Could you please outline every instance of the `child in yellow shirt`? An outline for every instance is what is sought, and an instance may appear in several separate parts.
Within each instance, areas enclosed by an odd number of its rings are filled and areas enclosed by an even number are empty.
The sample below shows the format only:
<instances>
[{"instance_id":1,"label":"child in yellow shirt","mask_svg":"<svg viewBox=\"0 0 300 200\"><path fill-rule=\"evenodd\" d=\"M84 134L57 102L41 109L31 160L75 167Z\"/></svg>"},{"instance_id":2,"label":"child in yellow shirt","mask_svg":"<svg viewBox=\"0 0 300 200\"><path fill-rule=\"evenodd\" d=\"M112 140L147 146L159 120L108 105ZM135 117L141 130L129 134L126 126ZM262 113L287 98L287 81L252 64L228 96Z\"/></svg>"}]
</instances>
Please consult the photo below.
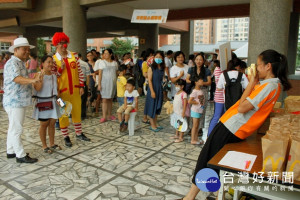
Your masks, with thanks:
<instances>
[{"instance_id":1,"label":"child in yellow shirt","mask_svg":"<svg viewBox=\"0 0 300 200\"><path fill-rule=\"evenodd\" d=\"M120 65L119 70L118 68L119 72L119 75L117 79L117 100L119 104L119 106L122 106L124 103L124 99L125 89L127 82L127 80L124 75L125 75L127 68L127 66L125 65Z\"/></svg>"}]
</instances>

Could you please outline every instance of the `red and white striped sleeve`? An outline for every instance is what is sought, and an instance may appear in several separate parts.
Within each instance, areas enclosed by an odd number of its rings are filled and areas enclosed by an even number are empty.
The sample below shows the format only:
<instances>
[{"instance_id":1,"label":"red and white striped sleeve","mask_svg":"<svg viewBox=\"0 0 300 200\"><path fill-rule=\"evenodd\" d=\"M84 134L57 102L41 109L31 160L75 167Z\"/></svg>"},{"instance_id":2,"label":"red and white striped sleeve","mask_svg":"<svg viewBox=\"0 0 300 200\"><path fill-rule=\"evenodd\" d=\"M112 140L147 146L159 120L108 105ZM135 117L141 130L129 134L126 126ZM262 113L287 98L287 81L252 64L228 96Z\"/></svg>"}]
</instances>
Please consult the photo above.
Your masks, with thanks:
<instances>
[{"instance_id":1,"label":"red and white striped sleeve","mask_svg":"<svg viewBox=\"0 0 300 200\"><path fill-rule=\"evenodd\" d=\"M51 72L57 76L58 77L60 77L62 73L62 71L60 67L58 70L58 67L56 63L55 59L53 59L53 66L51 70Z\"/></svg>"},{"instance_id":2,"label":"red and white striped sleeve","mask_svg":"<svg viewBox=\"0 0 300 200\"><path fill-rule=\"evenodd\" d=\"M74 53L74 55L76 59L76 63L78 67L79 79L80 86L84 87L84 74L83 74L79 60L78 54L76 53Z\"/></svg>"}]
</instances>

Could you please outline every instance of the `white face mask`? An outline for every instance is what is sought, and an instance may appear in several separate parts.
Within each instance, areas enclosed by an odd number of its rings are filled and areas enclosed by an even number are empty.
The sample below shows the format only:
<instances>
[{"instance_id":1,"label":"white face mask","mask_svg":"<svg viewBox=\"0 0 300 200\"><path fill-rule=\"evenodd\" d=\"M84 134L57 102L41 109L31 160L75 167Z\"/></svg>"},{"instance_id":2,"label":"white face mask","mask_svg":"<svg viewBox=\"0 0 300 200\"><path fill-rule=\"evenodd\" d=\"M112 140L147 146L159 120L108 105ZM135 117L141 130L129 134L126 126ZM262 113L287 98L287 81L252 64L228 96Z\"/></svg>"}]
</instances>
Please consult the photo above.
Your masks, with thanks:
<instances>
[{"instance_id":1,"label":"white face mask","mask_svg":"<svg viewBox=\"0 0 300 200\"><path fill-rule=\"evenodd\" d=\"M176 92L178 92L182 89L180 87L176 86L175 88Z\"/></svg>"}]
</instances>

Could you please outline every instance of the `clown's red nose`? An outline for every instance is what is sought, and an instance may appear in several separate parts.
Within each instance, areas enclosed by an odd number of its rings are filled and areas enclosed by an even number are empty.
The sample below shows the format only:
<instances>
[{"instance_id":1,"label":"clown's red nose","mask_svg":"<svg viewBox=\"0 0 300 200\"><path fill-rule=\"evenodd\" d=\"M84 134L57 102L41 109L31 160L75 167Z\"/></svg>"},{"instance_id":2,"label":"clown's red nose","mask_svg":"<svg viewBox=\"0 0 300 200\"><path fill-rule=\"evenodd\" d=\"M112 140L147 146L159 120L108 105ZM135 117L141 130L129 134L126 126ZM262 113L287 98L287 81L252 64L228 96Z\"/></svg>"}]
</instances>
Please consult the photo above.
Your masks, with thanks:
<instances>
[{"instance_id":1,"label":"clown's red nose","mask_svg":"<svg viewBox=\"0 0 300 200\"><path fill-rule=\"evenodd\" d=\"M63 47L66 48L69 46L67 44L63 44Z\"/></svg>"}]
</instances>

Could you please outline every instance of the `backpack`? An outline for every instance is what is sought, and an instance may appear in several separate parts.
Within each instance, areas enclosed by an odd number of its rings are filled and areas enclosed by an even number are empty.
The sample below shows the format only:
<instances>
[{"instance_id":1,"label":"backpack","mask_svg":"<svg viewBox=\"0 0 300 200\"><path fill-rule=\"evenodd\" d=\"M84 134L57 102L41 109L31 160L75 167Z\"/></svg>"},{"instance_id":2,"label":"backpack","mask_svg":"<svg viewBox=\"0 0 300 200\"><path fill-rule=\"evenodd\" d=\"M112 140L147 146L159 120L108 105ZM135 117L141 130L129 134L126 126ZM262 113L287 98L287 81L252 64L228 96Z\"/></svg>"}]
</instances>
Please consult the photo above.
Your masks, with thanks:
<instances>
[{"instance_id":1,"label":"backpack","mask_svg":"<svg viewBox=\"0 0 300 200\"><path fill-rule=\"evenodd\" d=\"M227 110L238 101L241 97L243 93L243 88L241 82L243 74L240 72L239 71L237 79L233 78L231 79L230 80L227 72L224 72L225 82L226 80L225 93L225 106L226 110Z\"/></svg>"}]
</instances>

